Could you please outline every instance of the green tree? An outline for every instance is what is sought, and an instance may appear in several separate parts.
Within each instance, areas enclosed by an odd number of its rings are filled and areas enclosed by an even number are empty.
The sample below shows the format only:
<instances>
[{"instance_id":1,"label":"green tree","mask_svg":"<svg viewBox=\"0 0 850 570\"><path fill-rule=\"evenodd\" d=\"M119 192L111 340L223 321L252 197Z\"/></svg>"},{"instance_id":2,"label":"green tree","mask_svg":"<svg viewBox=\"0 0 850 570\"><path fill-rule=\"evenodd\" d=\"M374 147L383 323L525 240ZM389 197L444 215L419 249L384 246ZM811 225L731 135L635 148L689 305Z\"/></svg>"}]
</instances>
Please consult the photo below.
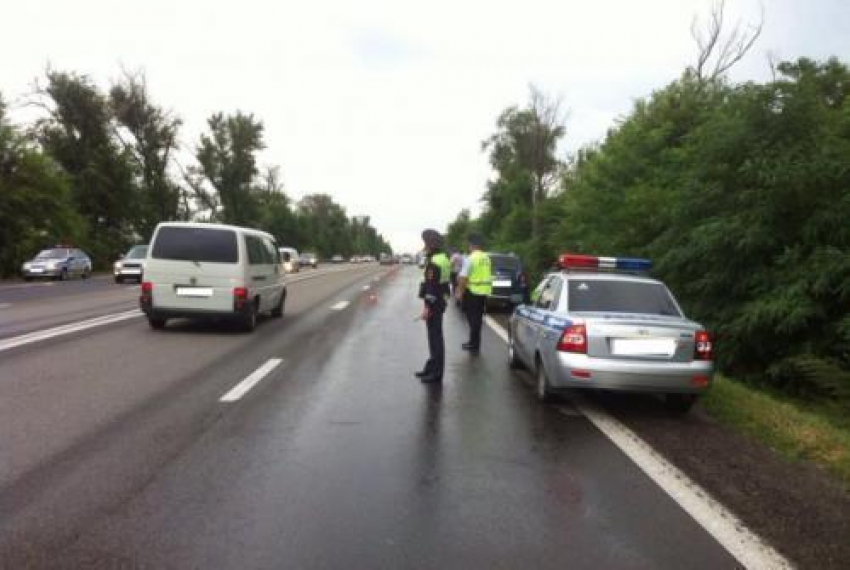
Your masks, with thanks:
<instances>
[{"instance_id":1,"label":"green tree","mask_svg":"<svg viewBox=\"0 0 850 570\"><path fill-rule=\"evenodd\" d=\"M119 136L134 159L139 177L138 184L140 192L134 217L136 231L142 239L149 239L157 223L168 220L185 219L188 214L181 199L181 187L169 177L169 171L172 155L177 147L177 138L181 121L151 102L144 75L125 74L125 78L111 88L109 102L118 127Z\"/></svg>"},{"instance_id":2,"label":"green tree","mask_svg":"<svg viewBox=\"0 0 850 570\"><path fill-rule=\"evenodd\" d=\"M134 209L137 205L134 164L130 153L119 145L114 137L111 111L106 99L87 76L71 73L48 71L47 84L41 92L41 104L49 116L38 123L39 138L44 148L62 167L71 179L72 195L77 208L85 220L88 232L82 243L93 255L95 264L106 264L132 240Z\"/></svg>"},{"instance_id":3,"label":"green tree","mask_svg":"<svg viewBox=\"0 0 850 570\"><path fill-rule=\"evenodd\" d=\"M497 132L483 143L483 149L490 151L490 162L496 173L496 179L488 184L488 191L484 198L488 207L487 218L483 222L484 228L498 236L501 230L501 241L512 241L530 234L532 243L540 245L543 237L541 217L543 201L558 185L561 163L557 156L557 143L565 134L564 120L560 109L561 101L550 99L532 85L528 104L525 108L510 107L501 114L497 122Z\"/></svg>"},{"instance_id":4,"label":"green tree","mask_svg":"<svg viewBox=\"0 0 850 570\"><path fill-rule=\"evenodd\" d=\"M8 123L5 113L5 104L0 96L0 275L6 276L18 273L22 262L30 258L41 248L63 241L76 241L82 236L84 225L72 202L69 179L58 165L29 142Z\"/></svg>"},{"instance_id":5,"label":"green tree","mask_svg":"<svg viewBox=\"0 0 850 570\"><path fill-rule=\"evenodd\" d=\"M246 225L257 225L260 217L254 183L259 172L256 162L256 154L265 147L263 140L263 126L261 121L254 118L253 114L246 114L239 111L234 115L225 116L221 113L214 114L208 120L209 134L202 134L196 154L201 173L216 192L221 212L212 212L213 217L227 223Z\"/></svg>"}]
</instances>

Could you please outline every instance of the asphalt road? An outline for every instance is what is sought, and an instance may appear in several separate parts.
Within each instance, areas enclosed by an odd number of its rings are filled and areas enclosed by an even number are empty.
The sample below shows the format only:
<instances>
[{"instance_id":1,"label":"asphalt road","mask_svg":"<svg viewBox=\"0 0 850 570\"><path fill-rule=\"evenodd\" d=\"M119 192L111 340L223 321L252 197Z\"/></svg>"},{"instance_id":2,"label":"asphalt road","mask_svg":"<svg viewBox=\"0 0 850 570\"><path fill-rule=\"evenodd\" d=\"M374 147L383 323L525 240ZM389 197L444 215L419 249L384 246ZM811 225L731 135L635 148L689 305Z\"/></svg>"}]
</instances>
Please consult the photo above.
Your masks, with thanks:
<instances>
[{"instance_id":1,"label":"asphalt road","mask_svg":"<svg viewBox=\"0 0 850 570\"><path fill-rule=\"evenodd\" d=\"M504 343L486 328L481 356L474 358L459 350L466 326L453 308L446 314L447 372L443 387L422 386L412 376L426 355L424 325L413 320L420 307L415 295L418 272L412 268L388 269L375 266L335 267L330 273L303 273L291 282L285 318L263 321L252 335L209 324L175 323L163 331L152 331L140 316L0 351L0 568L735 568L738 562L598 430L568 406L539 406L522 376L506 367ZM122 311L132 310L136 288L93 284L88 291L64 290L65 283L12 298L0 287L0 303L11 303L17 322L6 337L28 330L28 316L55 324L98 313L98 307ZM240 399L227 403L222 397L258 369L271 370ZM73 306L69 314L39 312L45 306Z\"/></svg>"}]
</instances>

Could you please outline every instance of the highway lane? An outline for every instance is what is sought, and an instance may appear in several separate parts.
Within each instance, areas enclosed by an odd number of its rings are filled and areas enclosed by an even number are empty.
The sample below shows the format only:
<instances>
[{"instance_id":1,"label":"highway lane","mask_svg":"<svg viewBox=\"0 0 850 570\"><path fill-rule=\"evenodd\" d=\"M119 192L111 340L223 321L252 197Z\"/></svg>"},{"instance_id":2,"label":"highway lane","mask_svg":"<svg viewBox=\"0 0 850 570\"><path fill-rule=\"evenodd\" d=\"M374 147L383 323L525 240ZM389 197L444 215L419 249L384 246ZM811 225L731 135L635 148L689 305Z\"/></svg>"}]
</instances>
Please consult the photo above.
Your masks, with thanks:
<instances>
[{"instance_id":1,"label":"highway lane","mask_svg":"<svg viewBox=\"0 0 850 570\"><path fill-rule=\"evenodd\" d=\"M527 386L505 365L503 344L488 329L481 358L472 358L457 349L466 330L453 308L445 320L450 359L444 388L420 386L411 375L426 355L423 325L413 322L417 273L412 267L389 273L373 268L305 282L283 322L267 321L251 336L198 325L182 325L159 335L138 320L12 352L4 363L0 387L8 397L0 405L1 448L15 464L0 477L0 562L36 567L291 568L733 568L737 562L580 414L565 408L540 406ZM283 361L239 400L225 404L220 397L273 358ZM79 362L79 372L59 373L43 359L47 356Z\"/></svg>"},{"instance_id":2,"label":"highway lane","mask_svg":"<svg viewBox=\"0 0 850 570\"><path fill-rule=\"evenodd\" d=\"M108 276L96 276L88 280L73 280L64 282L42 281L27 283L15 283L0 285L0 339L13 337L30 332L138 308L139 284L117 284ZM327 265L316 270L306 270L288 275L288 282L294 284L326 274L354 269L347 265Z\"/></svg>"},{"instance_id":3,"label":"highway lane","mask_svg":"<svg viewBox=\"0 0 850 570\"><path fill-rule=\"evenodd\" d=\"M218 414L218 397L235 379L246 375L265 354L287 349L293 341L307 342L335 321L328 308L342 296L357 296L362 286L387 272L375 266L338 267L328 274L302 274L303 279L292 279L285 317L281 320L264 319L253 336L211 324L178 322L161 333L150 330L142 317L57 338L0 353L0 494L0 552L43 540L51 541L74 528L69 522L116 499L139 482L208 420ZM41 527L45 518L55 522L48 531Z\"/></svg>"}]
</instances>

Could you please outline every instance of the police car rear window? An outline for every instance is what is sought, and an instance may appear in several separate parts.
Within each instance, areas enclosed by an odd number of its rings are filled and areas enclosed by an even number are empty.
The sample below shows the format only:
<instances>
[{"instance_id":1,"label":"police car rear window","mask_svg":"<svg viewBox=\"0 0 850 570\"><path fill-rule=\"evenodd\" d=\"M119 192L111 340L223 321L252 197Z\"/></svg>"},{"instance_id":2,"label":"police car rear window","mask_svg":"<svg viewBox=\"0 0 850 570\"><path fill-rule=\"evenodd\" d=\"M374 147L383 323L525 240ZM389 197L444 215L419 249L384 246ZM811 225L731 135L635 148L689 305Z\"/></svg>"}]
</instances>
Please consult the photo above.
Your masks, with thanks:
<instances>
[{"instance_id":1,"label":"police car rear window","mask_svg":"<svg viewBox=\"0 0 850 570\"><path fill-rule=\"evenodd\" d=\"M238 259L236 233L230 230L192 227L160 227L153 245L152 257L158 259L221 263L236 263Z\"/></svg>"},{"instance_id":2,"label":"police car rear window","mask_svg":"<svg viewBox=\"0 0 850 570\"><path fill-rule=\"evenodd\" d=\"M604 312L650 314L670 316L681 316L667 288L660 284L639 282L587 279L589 280L570 280L568 303L570 312Z\"/></svg>"}]
</instances>

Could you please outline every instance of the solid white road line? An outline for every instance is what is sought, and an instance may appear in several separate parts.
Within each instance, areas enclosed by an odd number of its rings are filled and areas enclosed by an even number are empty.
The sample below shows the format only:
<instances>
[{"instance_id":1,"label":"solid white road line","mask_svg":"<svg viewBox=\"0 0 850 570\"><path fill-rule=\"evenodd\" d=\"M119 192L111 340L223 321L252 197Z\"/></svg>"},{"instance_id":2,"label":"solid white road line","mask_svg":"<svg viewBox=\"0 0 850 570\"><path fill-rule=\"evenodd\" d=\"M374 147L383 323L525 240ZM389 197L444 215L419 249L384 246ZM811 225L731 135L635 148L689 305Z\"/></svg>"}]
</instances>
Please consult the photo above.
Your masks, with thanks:
<instances>
[{"instance_id":1,"label":"solid white road line","mask_svg":"<svg viewBox=\"0 0 850 570\"><path fill-rule=\"evenodd\" d=\"M574 402L575 407L698 523L747 569L785 569L793 567L790 562L748 529L741 520L662 456L627 427L603 410L581 398ZM507 343L510 339L504 328L488 315L484 318L489 328Z\"/></svg>"},{"instance_id":2,"label":"solid white road line","mask_svg":"<svg viewBox=\"0 0 850 570\"><path fill-rule=\"evenodd\" d=\"M510 342L508 334L502 326L489 315L485 315L484 319L489 328L506 343Z\"/></svg>"},{"instance_id":3,"label":"solid white road line","mask_svg":"<svg viewBox=\"0 0 850 570\"><path fill-rule=\"evenodd\" d=\"M68 324L7 339L0 340L0 352L37 342L85 330L92 328L143 316L140 310L136 309L130 311L103 316L75 323Z\"/></svg>"},{"instance_id":4,"label":"solid white road line","mask_svg":"<svg viewBox=\"0 0 850 570\"><path fill-rule=\"evenodd\" d=\"M0 309L6 309L12 306L10 303L0 303Z\"/></svg>"},{"instance_id":5,"label":"solid white road line","mask_svg":"<svg viewBox=\"0 0 850 570\"><path fill-rule=\"evenodd\" d=\"M350 305L349 301L341 301L330 307L330 309L336 311L340 311L344 309Z\"/></svg>"},{"instance_id":6,"label":"solid white road line","mask_svg":"<svg viewBox=\"0 0 850 570\"><path fill-rule=\"evenodd\" d=\"M278 358L269 359L269 360L248 376L220 398L220 402L224 402L228 403L238 401L250 390L273 370L284 361Z\"/></svg>"}]
</instances>

